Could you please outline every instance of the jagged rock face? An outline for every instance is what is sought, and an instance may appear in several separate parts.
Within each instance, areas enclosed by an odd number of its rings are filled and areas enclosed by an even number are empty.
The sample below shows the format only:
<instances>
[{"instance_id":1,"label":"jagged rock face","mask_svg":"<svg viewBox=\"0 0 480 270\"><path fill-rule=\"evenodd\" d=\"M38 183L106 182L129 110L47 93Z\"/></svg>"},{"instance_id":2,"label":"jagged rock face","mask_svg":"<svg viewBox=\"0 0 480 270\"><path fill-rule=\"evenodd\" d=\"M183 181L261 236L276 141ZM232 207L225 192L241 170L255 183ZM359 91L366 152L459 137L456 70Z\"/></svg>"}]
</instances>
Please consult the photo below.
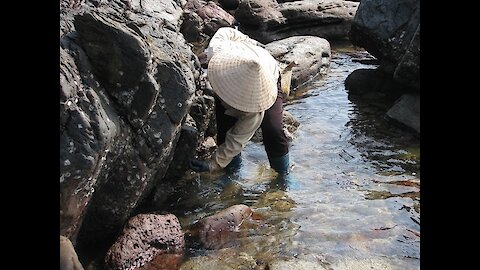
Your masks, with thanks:
<instances>
[{"instance_id":1,"label":"jagged rock face","mask_svg":"<svg viewBox=\"0 0 480 270\"><path fill-rule=\"evenodd\" d=\"M241 0L239 6L235 13L235 17L241 24L240 30L263 43L269 43L269 42L293 36L299 36L303 35L316 36L328 39L338 39L347 37L358 3L340 0L332 0L328 1L320 0L287 2L278 4L275 0Z\"/></svg>"},{"instance_id":2,"label":"jagged rock face","mask_svg":"<svg viewBox=\"0 0 480 270\"><path fill-rule=\"evenodd\" d=\"M84 212L97 186L97 180L100 173L108 166L107 159L107 154L117 146L116 142L122 135L121 129L122 121L111 104L104 89L92 77L91 69L88 63L87 56L74 42L70 42L64 48L60 48L60 176L60 233L74 239L82 220Z\"/></svg>"},{"instance_id":3,"label":"jagged rock face","mask_svg":"<svg viewBox=\"0 0 480 270\"><path fill-rule=\"evenodd\" d=\"M420 48L420 0L404 0L400 1L392 0L362 0L354 19L349 35L350 39L353 44L364 48L381 61L382 68L393 75L394 79L405 85L419 90L419 68L420 64L419 60Z\"/></svg>"},{"instance_id":4,"label":"jagged rock face","mask_svg":"<svg viewBox=\"0 0 480 270\"><path fill-rule=\"evenodd\" d=\"M97 8L87 3L77 10L62 10L60 29L60 175L60 233L78 242L81 248L87 249L91 245L111 241L120 231L123 224L142 200L163 177L173 156L173 151L179 138L182 125L190 109L199 73L199 62L175 27L178 23L163 24L164 18L151 16L157 11L133 12L131 6L119 1L112 1L107 4L101 2ZM176 6L176 1L171 1L170 6Z\"/></svg>"},{"instance_id":5,"label":"jagged rock face","mask_svg":"<svg viewBox=\"0 0 480 270\"><path fill-rule=\"evenodd\" d=\"M184 21L181 27L181 31L188 42L192 42L201 41L202 39L202 32L204 24L203 20L197 13L190 11L187 10L184 14Z\"/></svg>"},{"instance_id":6,"label":"jagged rock face","mask_svg":"<svg viewBox=\"0 0 480 270\"><path fill-rule=\"evenodd\" d=\"M125 3L128 9L138 14L141 13L156 19L158 22L166 27L168 27L175 31L179 30L182 22L182 17L183 11L182 7L185 5L185 1L181 0L169 0L165 1L151 0L119 0Z\"/></svg>"},{"instance_id":7,"label":"jagged rock face","mask_svg":"<svg viewBox=\"0 0 480 270\"><path fill-rule=\"evenodd\" d=\"M143 104L149 100L150 102L156 100L159 90L159 86L148 71L153 69L150 52L146 43L142 41L141 37L132 30L113 20L102 14L91 13L87 13L76 17L75 24L77 31L80 36L82 45L87 54L92 65L93 71L99 81L99 83L107 89L109 95L115 99L116 104L118 104L123 113L128 115L129 121L137 128L143 125L148 114L147 110L151 109L151 104Z\"/></svg>"},{"instance_id":8,"label":"jagged rock face","mask_svg":"<svg viewBox=\"0 0 480 270\"><path fill-rule=\"evenodd\" d=\"M154 259L157 255L172 254L174 259L181 258L184 252L185 242L184 235L179 221L177 217L171 214L162 215L154 214L140 214L130 219L127 223L121 235L108 251L105 258L105 268L113 270L127 270L136 269L143 266ZM173 260L174 265L177 260Z\"/></svg>"},{"instance_id":9,"label":"jagged rock face","mask_svg":"<svg viewBox=\"0 0 480 270\"><path fill-rule=\"evenodd\" d=\"M206 151L201 147L207 137L214 136L217 132L213 129L214 121L214 97L203 95L194 98L189 115L189 119L182 128L180 137L175 150L172 162L165 176L164 180L174 182L183 176L186 171L190 169L188 162L189 159L194 157L194 153L198 153L202 156L209 154L210 151ZM213 121L205 121L210 119Z\"/></svg>"}]
</instances>

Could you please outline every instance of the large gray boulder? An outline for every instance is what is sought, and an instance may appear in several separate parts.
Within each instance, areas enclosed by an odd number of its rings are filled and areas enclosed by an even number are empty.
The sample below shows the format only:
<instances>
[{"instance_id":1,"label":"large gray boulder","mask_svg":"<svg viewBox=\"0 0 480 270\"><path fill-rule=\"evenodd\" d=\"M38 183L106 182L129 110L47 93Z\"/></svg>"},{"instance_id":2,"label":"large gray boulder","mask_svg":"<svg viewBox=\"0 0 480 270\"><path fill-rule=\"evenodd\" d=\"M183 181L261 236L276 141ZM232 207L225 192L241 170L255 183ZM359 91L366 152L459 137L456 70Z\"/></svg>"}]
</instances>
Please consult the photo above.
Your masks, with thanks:
<instances>
[{"instance_id":1,"label":"large gray boulder","mask_svg":"<svg viewBox=\"0 0 480 270\"><path fill-rule=\"evenodd\" d=\"M292 74L291 89L295 90L295 89L311 80L318 75L326 75L329 70L331 58L331 49L330 44L326 39L315 36L295 36L272 42L266 45L266 48L280 63L283 66L293 61L296 61L298 65L292 69Z\"/></svg>"},{"instance_id":2,"label":"large gray boulder","mask_svg":"<svg viewBox=\"0 0 480 270\"><path fill-rule=\"evenodd\" d=\"M108 165L107 154L117 147L117 143L122 123L120 118L110 101L104 88L93 78L92 70L85 53L74 40L78 36L72 32L73 26L73 17L67 13L61 22L61 28L60 67L60 190L60 234L75 240L87 207L98 184L99 175ZM72 35L66 35L71 31Z\"/></svg>"},{"instance_id":3,"label":"large gray boulder","mask_svg":"<svg viewBox=\"0 0 480 270\"><path fill-rule=\"evenodd\" d=\"M153 1L150 9L133 11L128 1L97 2L97 7L90 2L61 10L60 39L60 233L66 236L86 250L113 242L124 223L164 176L173 157L173 153L192 102L200 69L198 59L192 52L179 31L180 22L171 21L179 16L168 17L158 16L159 11ZM177 2L172 0L168 6L175 7ZM166 24L165 18L172 19Z\"/></svg>"},{"instance_id":4,"label":"large gray boulder","mask_svg":"<svg viewBox=\"0 0 480 270\"><path fill-rule=\"evenodd\" d=\"M350 39L353 44L364 48L370 53L380 60L382 69L391 74L394 79L408 87L419 90L420 46L420 0L362 0L355 15L349 35Z\"/></svg>"},{"instance_id":5,"label":"large gray boulder","mask_svg":"<svg viewBox=\"0 0 480 270\"><path fill-rule=\"evenodd\" d=\"M359 3L349 1L337 0L321 0L299 1L280 3L274 0L241 0L238 7L235 12L235 17L241 24L240 29L253 38L265 43L293 36L316 36L328 39L338 39L347 38L350 26Z\"/></svg>"}]
</instances>

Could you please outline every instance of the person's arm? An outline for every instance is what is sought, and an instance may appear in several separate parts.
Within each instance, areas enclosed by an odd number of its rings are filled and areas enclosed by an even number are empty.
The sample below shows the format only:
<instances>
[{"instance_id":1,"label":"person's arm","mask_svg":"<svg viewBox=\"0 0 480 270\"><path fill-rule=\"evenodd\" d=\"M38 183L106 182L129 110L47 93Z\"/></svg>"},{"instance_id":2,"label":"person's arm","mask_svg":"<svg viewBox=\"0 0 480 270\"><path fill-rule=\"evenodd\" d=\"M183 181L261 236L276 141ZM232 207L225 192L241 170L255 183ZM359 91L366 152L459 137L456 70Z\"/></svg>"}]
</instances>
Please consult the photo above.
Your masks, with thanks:
<instances>
[{"instance_id":1,"label":"person's arm","mask_svg":"<svg viewBox=\"0 0 480 270\"><path fill-rule=\"evenodd\" d=\"M245 113L242 117L238 119L234 126L229 130L227 131L225 141L223 144L219 145L213 157L209 162L210 171L218 170L226 167L237 154L239 154L246 144L253 136L255 132L260 126L262 122L264 116L264 112L260 112L256 113Z\"/></svg>"}]
</instances>

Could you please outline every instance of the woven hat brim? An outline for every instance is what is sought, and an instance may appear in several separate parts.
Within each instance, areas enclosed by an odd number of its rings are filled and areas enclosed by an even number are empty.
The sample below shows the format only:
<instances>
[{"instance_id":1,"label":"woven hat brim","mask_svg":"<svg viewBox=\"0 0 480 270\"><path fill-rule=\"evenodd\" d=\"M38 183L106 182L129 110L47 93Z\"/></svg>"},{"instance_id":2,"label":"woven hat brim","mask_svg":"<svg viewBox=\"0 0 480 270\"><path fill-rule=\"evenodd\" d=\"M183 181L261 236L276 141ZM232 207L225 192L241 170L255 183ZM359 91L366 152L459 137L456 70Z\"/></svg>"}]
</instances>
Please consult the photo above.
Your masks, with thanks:
<instances>
[{"instance_id":1,"label":"woven hat brim","mask_svg":"<svg viewBox=\"0 0 480 270\"><path fill-rule=\"evenodd\" d=\"M275 75L276 74L272 67L275 65L276 61L267 51L263 52L263 48L254 48L248 45L241 45L248 47L239 49L237 44L236 48L227 49L214 54L208 65L208 78L212 86L213 90L221 99L234 108L241 111L250 112L259 112L264 111L273 105L277 97L277 87Z\"/></svg>"}]
</instances>

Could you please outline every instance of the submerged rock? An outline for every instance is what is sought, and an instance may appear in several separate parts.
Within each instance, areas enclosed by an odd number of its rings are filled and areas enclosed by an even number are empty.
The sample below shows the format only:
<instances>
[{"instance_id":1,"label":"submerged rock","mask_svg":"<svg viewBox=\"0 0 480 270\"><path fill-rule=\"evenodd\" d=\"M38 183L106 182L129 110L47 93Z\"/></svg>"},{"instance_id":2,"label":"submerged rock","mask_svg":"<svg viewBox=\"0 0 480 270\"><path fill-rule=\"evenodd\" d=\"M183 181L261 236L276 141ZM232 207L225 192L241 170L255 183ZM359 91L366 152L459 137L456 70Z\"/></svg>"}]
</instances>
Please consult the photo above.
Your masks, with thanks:
<instances>
[{"instance_id":1,"label":"submerged rock","mask_svg":"<svg viewBox=\"0 0 480 270\"><path fill-rule=\"evenodd\" d=\"M287 196L286 192L279 190L272 190L264 193L255 205L258 208L262 208L267 207L274 211L279 212L287 212L296 206L295 201Z\"/></svg>"},{"instance_id":2,"label":"submerged rock","mask_svg":"<svg viewBox=\"0 0 480 270\"><path fill-rule=\"evenodd\" d=\"M276 260L269 264L269 270L317 270L328 269L330 268L326 268L319 263L317 262L306 261L298 259L294 259L290 260ZM351 268L354 269L356 268Z\"/></svg>"},{"instance_id":3,"label":"submerged rock","mask_svg":"<svg viewBox=\"0 0 480 270\"><path fill-rule=\"evenodd\" d=\"M235 250L227 248L216 251L216 252L211 255L194 257L189 259L183 264L179 270L247 270L262 270L269 269L267 265L257 260L253 257L248 254L243 252L239 253Z\"/></svg>"},{"instance_id":4,"label":"submerged rock","mask_svg":"<svg viewBox=\"0 0 480 270\"><path fill-rule=\"evenodd\" d=\"M215 214L201 219L190 227L189 230L192 236L200 242L204 248L211 249L218 249L223 247L228 244L238 236L239 228L243 223L245 219L250 218L253 212L251 208L245 205L241 204L239 205L234 205Z\"/></svg>"}]
</instances>

